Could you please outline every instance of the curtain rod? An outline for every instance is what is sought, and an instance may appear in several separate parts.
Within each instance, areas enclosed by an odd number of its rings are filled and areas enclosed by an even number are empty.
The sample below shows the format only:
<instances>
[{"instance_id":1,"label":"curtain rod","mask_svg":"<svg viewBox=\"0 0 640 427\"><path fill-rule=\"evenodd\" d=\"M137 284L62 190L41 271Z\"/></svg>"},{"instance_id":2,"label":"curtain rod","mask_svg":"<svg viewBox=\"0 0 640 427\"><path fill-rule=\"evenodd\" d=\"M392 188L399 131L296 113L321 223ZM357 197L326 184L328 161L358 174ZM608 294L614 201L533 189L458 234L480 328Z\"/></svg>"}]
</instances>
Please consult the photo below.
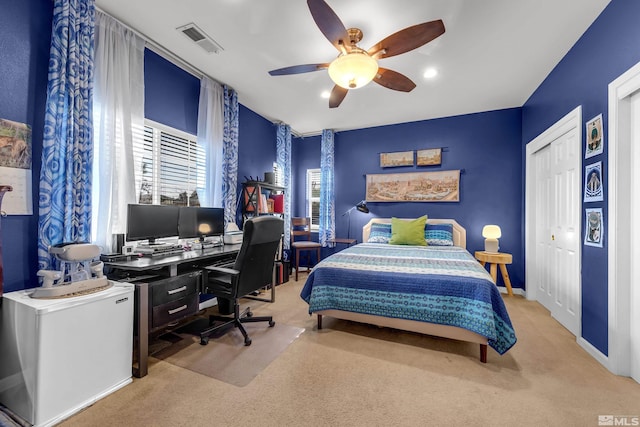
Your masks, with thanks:
<instances>
[{"instance_id":1,"label":"curtain rod","mask_svg":"<svg viewBox=\"0 0 640 427\"><path fill-rule=\"evenodd\" d=\"M203 72L196 67L190 64L167 49L149 37L139 31L124 23L120 20L97 6L95 6L95 9L100 12L111 17L145 41L145 46L155 53L161 56L175 65L197 78L200 79L204 76L208 77L218 83L224 85L223 83Z\"/></svg>"}]
</instances>

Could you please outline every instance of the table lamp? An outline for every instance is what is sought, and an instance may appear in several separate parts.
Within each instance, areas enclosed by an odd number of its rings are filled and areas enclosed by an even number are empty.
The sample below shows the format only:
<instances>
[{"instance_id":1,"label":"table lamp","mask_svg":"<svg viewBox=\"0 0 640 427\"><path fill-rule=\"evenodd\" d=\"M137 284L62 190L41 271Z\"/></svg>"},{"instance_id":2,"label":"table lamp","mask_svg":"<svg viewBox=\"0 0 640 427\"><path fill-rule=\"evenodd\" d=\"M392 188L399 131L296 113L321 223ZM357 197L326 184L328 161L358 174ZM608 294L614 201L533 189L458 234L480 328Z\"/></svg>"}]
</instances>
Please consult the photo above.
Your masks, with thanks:
<instances>
[{"instance_id":1,"label":"table lamp","mask_svg":"<svg viewBox=\"0 0 640 427\"><path fill-rule=\"evenodd\" d=\"M499 244L498 240L501 236L501 228L497 225L485 225L482 231L482 235L485 239L485 251L492 253L497 253L499 249Z\"/></svg>"}]
</instances>

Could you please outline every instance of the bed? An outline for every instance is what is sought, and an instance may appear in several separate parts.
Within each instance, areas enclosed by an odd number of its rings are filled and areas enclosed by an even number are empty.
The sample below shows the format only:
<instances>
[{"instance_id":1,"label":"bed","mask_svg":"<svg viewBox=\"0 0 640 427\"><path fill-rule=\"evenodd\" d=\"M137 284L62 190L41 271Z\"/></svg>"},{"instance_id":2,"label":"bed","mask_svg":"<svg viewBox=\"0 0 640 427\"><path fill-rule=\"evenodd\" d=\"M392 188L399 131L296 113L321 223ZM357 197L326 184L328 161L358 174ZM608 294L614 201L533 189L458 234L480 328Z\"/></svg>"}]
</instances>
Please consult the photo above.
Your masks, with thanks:
<instances>
[{"instance_id":1,"label":"bed","mask_svg":"<svg viewBox=\"0 0 640 427\"><path fill-rule=\"evenodd\" d=\"M326 316L480 344L480 361L486 363L488 345L502 355L516 343L516 337L501 295L487 272L466 249L466 230L453 219L428 219L424 229L447 229L446 238L440 240L441 235L436 233L436 240L430 240L432 231L424 231L428 246L394 245L380 240L380 230L391 230L391 218L373 218L363 229L363 242L327 257L314 267L301 292L301 296L309 305L309 313L317 315L318 329L322 329L322 318Z\"/></svg>"}]
</instances>

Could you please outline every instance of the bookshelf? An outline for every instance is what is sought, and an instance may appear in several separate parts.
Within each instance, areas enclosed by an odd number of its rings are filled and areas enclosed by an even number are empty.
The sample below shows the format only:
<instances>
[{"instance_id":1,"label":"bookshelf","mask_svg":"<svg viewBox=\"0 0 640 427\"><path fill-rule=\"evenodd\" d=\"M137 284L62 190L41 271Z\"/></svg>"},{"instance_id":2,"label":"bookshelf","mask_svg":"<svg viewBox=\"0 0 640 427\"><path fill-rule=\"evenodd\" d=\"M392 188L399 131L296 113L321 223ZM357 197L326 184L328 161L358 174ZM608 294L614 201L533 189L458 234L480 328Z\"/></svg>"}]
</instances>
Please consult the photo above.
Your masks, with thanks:
<instances>
[{"instance_id":1,"label":"bookshelf","mask_svg":"<svg viewBox=\"0 0 640 427\"><path fill-rule=\"evenodd\" d=\"M261 181L247 181L242 184L242 193L241 197L243 221L258 215L273 214L284 214L284 199L285 188L272 184Z\"/></svg>"}]
</instances>

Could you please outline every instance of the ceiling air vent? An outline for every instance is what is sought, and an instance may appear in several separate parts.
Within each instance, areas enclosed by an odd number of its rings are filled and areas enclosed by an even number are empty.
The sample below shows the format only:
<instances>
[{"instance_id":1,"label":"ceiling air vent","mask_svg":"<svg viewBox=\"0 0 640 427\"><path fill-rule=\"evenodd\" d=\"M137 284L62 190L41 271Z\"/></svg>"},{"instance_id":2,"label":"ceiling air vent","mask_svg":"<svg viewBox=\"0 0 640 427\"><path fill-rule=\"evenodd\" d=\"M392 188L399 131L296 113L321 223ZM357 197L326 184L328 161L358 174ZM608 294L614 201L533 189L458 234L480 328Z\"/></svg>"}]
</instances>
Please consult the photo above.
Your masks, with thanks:
<instances>
[{"instance_id":1,"label":"ceiling air vent","mask_svg":"<svg viewBox=\"0 0 640 427\"><path fill-rule=\"evenodd\" d=\"M202 48L209 53L219 53L223 48L203 31L193 23L192 23L176 28L180 31L186 36Z\"/></svg>"}]
</instances>

